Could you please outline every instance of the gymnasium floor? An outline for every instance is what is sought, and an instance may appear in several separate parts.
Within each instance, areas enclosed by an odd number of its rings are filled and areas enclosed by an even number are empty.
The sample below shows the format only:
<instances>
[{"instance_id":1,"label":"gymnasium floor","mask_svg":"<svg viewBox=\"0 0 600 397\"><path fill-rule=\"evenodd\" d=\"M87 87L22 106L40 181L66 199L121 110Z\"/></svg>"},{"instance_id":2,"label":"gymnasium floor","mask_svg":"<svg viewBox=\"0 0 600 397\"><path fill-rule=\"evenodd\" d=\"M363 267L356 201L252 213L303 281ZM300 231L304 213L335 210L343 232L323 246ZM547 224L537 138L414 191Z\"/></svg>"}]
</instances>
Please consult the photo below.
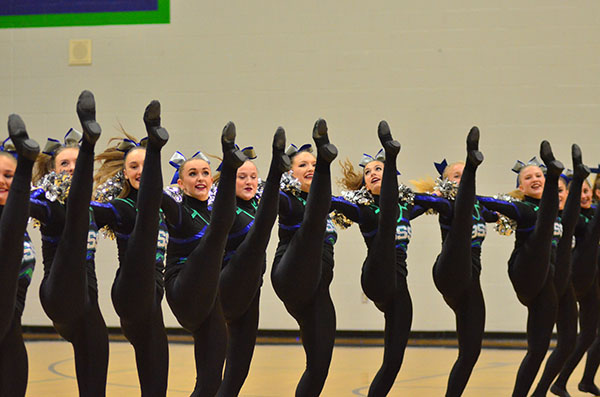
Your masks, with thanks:
<instances>
[{"instance_id":1,"label":"gymnasium floor","mask_svg":"<svg viewBox=\"0 0 600 397\"><path fill-rule=\"evenodd\" d=\"M249 376L241 392L242 397L292 396L303 367L304 354L300 345L258 345L255 354ZM27 396L62 397L77 396L72 350L68 343L60 341L27 341L30 364L29 383ZM443 396L448 373L456 357L456 349L439 347L408 347L403 367L389 396ZM329 376L322 396L366 396L369 383L378 367L382 356L382 347L344 347L336 346ZM502 349L484 348L464 395L466 397L510 396L518 366L525 353L523 349ZM107 396L140 396L139 391L132 347L126 342L111 342ZM170 343L170 366L168 396L189 396L193 387L195 374L191 343ZM569 390L572 396L591 396L577 391L577 383L581 375L583 365L579 365L569 384Z\"/></svg>"}]
</instances>

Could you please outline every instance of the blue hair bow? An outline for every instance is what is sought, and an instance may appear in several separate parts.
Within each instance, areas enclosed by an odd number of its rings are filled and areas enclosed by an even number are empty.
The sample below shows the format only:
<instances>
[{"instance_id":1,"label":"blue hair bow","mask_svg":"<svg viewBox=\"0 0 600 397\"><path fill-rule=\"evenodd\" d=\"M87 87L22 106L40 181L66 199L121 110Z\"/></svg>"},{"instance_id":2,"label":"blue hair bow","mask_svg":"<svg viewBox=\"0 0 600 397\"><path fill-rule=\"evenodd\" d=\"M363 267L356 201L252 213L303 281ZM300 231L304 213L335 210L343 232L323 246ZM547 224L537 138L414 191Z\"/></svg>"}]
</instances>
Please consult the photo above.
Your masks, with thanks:
<instances>
[{"instance_id":1,"label":"blue hair bow","mask_svg":"<svg viewBox=\"0 0 600 397\"><path fill-rule=\"evenodd\" d=\"M290 144L287 149L286 148L285 154L289 156L290 158L301 152L305 151L311 153L313 152L312 145L310 144L305 144L299 147L299 148L295 145L294 144Z\"/></svg>"},{"instance_id":2,"label":"blue hair bow","mask_svg":"<svg viewBox=\"0 0 600 397\"><path fill-rule=\"evenodd\" d=\"M545 175L546 170L546 166L541 162L539 160L535 155L534 157L530 159L527 163L521 162L523 161L518 160L512 168L512 171L518 174L520 174L521 170L526 167L529 166L536 166L540 168ZM516 185L518 188L520 184L519 181L519 177L517 174L517 181Z\"/></svg>"},{"instance_id":3,"label":"blue hair bow","mask_svg":"<svg viewBox=\"0 0 600 397\"><path fill-rule=\"evenodd\" d=\"M16 157L16 149L10 137L4 140L0 146L0 151L8 153Z\"/></svg>"},{"instance_id":4,"label":"blue hair bow","mask_svg":"<svg viewBox=\"0 0 600 397\"><path fill-rule=\"evenodd\" d=\"M374 156L368 155L370 154L363 153L361 160L359 162L359 166L364 168L366 165L373 161L378 161L384 163L385 163L385 153L383 149L380 149ZM399 171L397 171L397 175L401 175Z\"/></svg>"},{"instance_id":5,"label":"blue hair bow","mask_svg":"<svg viewBox=\"0 0 600 397\"><path fill-rule=\"evenodd\" d=\"M445 158L439 163L434 162L434 165L436 169L440 175L440 177L442 177L445 169L447 168L448 164L446 159Z\"/></svg>"},{"instance_id":6,"label":"blue hair bow","mask_svg":"<svg viewBox=\"0 0 600 397\"><path fill-rule=\"evenodd\" d=\"M54 156L59 148L67 146L71 144L79 144L82 138L82 133L72 128L70 128L64 137L62 144L58 139L48 138L45 146L42 153L52 156Z\"/></svg>"}]
</instances>

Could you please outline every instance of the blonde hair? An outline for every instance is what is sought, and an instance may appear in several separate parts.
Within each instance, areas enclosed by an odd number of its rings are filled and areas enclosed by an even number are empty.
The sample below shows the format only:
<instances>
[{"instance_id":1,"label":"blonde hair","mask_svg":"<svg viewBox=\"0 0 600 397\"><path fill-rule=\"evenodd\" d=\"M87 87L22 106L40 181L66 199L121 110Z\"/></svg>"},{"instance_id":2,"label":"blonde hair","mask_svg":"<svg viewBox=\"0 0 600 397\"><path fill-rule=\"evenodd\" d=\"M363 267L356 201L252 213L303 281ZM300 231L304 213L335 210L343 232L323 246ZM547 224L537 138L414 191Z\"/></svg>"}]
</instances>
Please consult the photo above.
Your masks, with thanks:
<instances>
[{"instance_id":1,"label":"blonde hair","mask_svg":"<svg viewBox=\"0 0 600 397\"><path fill-rule=\"evenodd\" d=\"M9 152L3 151L0 150L0 155L10 158L16 163L17 163L17 160L15 156Z\"/></svg>"},{"instance_id":2,"label":"blonde hair","mask_svg":"<svg viewBox=\"0 0 600 397\"><path fill-rule=\"evenodd\" d=\"M355 169L351 161L347 157L346 160L342 161L340 159L339 163L342 169L343 177L338 179L337 182L340 186L349 190L357 190L361 188L364 184L364 180L363 173Z\"/></svg>"},{"instance_id":3,"label":"blonde hair","mask_svg":"<svg viewBox=\"0 0 600 397\"><path fill-rule=\"evenodd\" d=\"M410 183L415 187L414 191L418 193L430 193L434 191L435 183L434 179L430 176L425 177L427 178L416 180L409 180Z\"/></svg>"},{"instance_id":4,"label":"blonde hair","mask_svg":"<svg viewBox=\"0 0 600 397\"><path fill-rule=\"evenodd\" d=\"M446 166L443 172L442 177L443 178L447 178L451 168L457 165L461 165L464 167L466 162L460 161L449 164L449 165Z\"/></svg>"},{"instance_id":5,"label":"blonde hair","mask_svg":"<svg viewBox=\"0 0 600 397\"><path fill-rule=\"evenodd\" d=\"M58 154L59 154L66 149L70 148L74 148L79 149L78 143L70 143L60 147L51 155L44 153L40 153L35 161L32 176L32 182L34 185L40 181L43 177L55 169L55 160Z\"/></svg>"},{"instance_id":6,"label":"blonde hair","mask_svg":"<svg viewBox=\"0 0 600 397\"><path fill-rule=\"evenodd\" d=\"M95 157L95 161L102 162L100 167L94 176L95 189L100 185L116 175L119 171L123 171L125 166L125 160L128 154L136 150L142 149L146 149L142 147L134 147L125 153L117 148L119 143L122 142L123 138L118 137L114 137L109 140L109 146L112 142L116 142L114 145L109 147ZM128 196L131 190L131 186L128 180L128 182L123 184L123 188L118 197L121 198ZM135 142L139 142L136 138L125 131L122 125L119 125L119 130L127 138Z\"/></svg>"}]
</instances>

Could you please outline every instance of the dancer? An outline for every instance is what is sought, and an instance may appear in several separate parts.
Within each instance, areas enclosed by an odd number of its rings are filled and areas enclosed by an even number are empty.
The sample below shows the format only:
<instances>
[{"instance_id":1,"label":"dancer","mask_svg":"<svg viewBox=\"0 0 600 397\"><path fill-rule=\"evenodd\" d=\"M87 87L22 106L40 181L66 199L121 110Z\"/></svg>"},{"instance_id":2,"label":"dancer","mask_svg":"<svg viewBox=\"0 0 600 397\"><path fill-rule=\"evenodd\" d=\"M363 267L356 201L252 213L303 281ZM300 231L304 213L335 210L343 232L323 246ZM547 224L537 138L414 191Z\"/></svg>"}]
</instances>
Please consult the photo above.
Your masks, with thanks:
<instances>
[{"instance_id":1,"label":"dancer","mask_svg":"<svg viewBox=\"0 0 600 397\"><path fill-rule=\"evenodd\" d=\"M441 173L447 179L459 185L451 214L440 213L439 221L442 233L442 249L435 262L433 269L433 276L435 284L447 304L455 313L459 352L449 376L446 392L446 396L461 396L480 354L485 324L485 304L480 282L481 264L481 246L486 235L486 222L494 222L499 218L496 214L481 206L475 197L475 176L477 168L483 160L483 156L478 149L479 137L480 133L478 127L472 127L467 138L467 157L465 163L456 163L447 167Z\"/></svg>"},{"instance_id":2,"label":"dancer","mask_svg":"<svg viewBox=\"0 0 600 397\"><path fill-rule=\"evenodd\" d=\"M512 202L486 197L479 197L479 201L490 210L500 212L517 222L515 247L509 260L509 276L519 301L528 308L527 334L527 353L520 365L513 391L513 396L526 396L548 349L556 316L556 312L558 303L550 264L552 252L562 233L562 225L557 223L558 203L558 178L564 166L554 158L550 145L547 141L542 141L540 151L540 155L547 168L545 177L540 167L533 163L519 168L519 189L524 195L524 200Z\"/></svg>"},{"instance_id":3,"label":"dancer","mask_svg":"<svg viewBox=\"0 0 600 397\"><path fill-rule=\"evenodd\" d=\"M224 316L217 294L219 285L219 280L228 233L235 219L236 207L235 195L236 187L236 170L247 160L246 156L235 147L236 130L233 123L229 122L223 130L221 137L223 161L218 188L211 211L208 205L209 192L213 182L211 169L207 158L200 151L188 160L180 156L178 174L174 178L183 194L179 197L164 196L162 207L165 213L169 231L165 280L167 300L174 314L181 325L193 334L197 377L195 386L192 396L215 396L220 386L227 341Z\"/></svg>"},{"instance_id":4,"label":"dancer","mask_svg":"<svg viewBox=\"0 0 600 397\"><path fill-rule=\"evenodd\" d=\"M79 147L81 135L73 130L68 133L63 144L50 138L44 150L45 156L40 156L36 165L37 176L45 174L43 180L37 182L42 186L31 193L31 216L41 223L44 275L40 289L41 304L59 334L73 345L78 388L81 395L105 396L108 362L108 332L98 304L98 292L94 261L97 232L97 228L89 210L91 194L95 142L100 138L101 129L95 118L95 100L92 92L84 91L80 94L77 104L77 113L83 129L83 138Z\"/></svg>"},{"instance_id":5,"label":"dancer","mask_svg":"<svg viewBox=\"0 0 600 397\"><path fill-rule=\"evenodd\" d=\"M600 239L600 208L591 208L592 192L589 184L586 179L582 186L580 203L581 207L579 219L575 232L576 243L572 256L572 283L575 295L579 304L579 332L574 349L560 370L560 374L550 389L552 393L561 396L568 396L566 385L570 376L585 353L595 340L598 325L600 306L597 265L598 257L598 246ZM593 376L591 372L593 361L590 361L588 369L579 385L579 390L593 393Z\"/></svg>"},{"instance_id":6,"label":"dancer","mask_svg":"<svg viewBox=\"0 0 600 397\"><path fill-rule=\"evenodd\" d=\"M554 265L554 284L558 299L558 303L556 323L557 331L557 343L556 347L548 359L542 375L532 396L537 397L545 396L552 382L559 373L565 362L575 347L577 332L577 307L575 295L571 282L571 256L573 237L579 216L580 210L580 199L583 183L589 174L589 169L582 163L580 147L574 143L571 147L574 173L571 177L561 174L559 181L559 215L563 228L563 232L556 249L556 259Z\"/></svg>"},{"instance_id":7,"label":"dancer","mask_svg":"<svg viewBox=\"0 0 600 397\"><path fill-rule=\"evenodd\" d=\"M451 208L449 201L440 197L424 195L415 195L403 188L403 197L399 199L396 163L396 158L400 149L400 144L392 138L387 122L381 121L378 128L378 135L385 152L378 153L375 157L364 154L359 166L364 167L364 172L358 173L349 161L342 163L344 177L341 182L348 191L344 191L342 197L332 197L332 208L336 213L340 213L353 222L358 222L367 247L367 257L363 263L361 283L366 296L373 300L377 308L384 313L385 319L384 350L383 362L369 389L369 396L387 395L392 386L401 367L412 321L412 304L407 283L407 248L412 232L410 220L414 212L413 202L419 208L433 208L439 211L447 211Z\"/></svg>"},{"instance_id":8,"label":"dancer","mask_svg":"<svg viewBox=\"0 0 600 397\"><path fill-rule=\"evenodd\" d=\"M298 180L286 184L280 192L279 215L279 242L276 251L271 274L271 278L275 292L283 302L287 310L299 324L302 342L306 355L306 368L296 390L296 396L315 396L320 394L327 376L331 360L335 336L335 312L329 289L333 276L333 245L336 239L335 229L328 219L331 200L331 186L330 165L337 155L337 150L329 141L325 119L319 119L314 125L313 136L317 149L317 159L310 151L310 145L305 145L298 150L286 151L292 160L291 176ZM298 182L299 188L293 187Z\"/></svg>"},{"instance_id":9,"label":"dancer","mask_svg":"<svg viewBox=\"0 0 600 397\"><path fill-rule=\"evenodd\" d=\"M137 367L142 396L166 396L168 365L168 345L162 312L164 255L166 248L166 228L159 215L162 193L162 178L160 158L161 149L167 142L169 135L161 125L160 104L156 99L146 107L143 118L148 136L145 149L131 140L123 140L115 147L111 147L96 157L102 164L94 179L103 191L105 183L120 171L125 179L120 196L107 203L91 203L97 223L100 228L107 226L115 233L117 240L119 266L111 291L112 301L119 318L124 335L134 347Z\"/></svg>"},{"instance_id":10,"label":"dancer","mask_svg":"<svg viewBox=\"0 0 600 397\"><path fill-rule=\"evenodd\" d=\"M236 189L237 210L235 220L228 237L219 284L220 300L227 325L228 337L225 371L218 396L237 396L247 376L255 345L258 325L260 288L262 284L262 276L266 269L266 257L265 253L278 212L279 186L282 173L290 169L290 158L284 153L285 145L285 130L279 126L274 136L272 148L272 157L268 175L259 200L257 195L258 183L257 169L252 161L247 161L237 170Z\"/></svg>"},{"instance_id":11,"label":"dancer","mask_svg":"<svg viewBox=\"0 0 600 397\"><path fill-rule=\"evenodd\" d=\"M30 282L35 263L35 257L30 239L26 231L29 208L29 198L32 169L39 150L38 144L29 138L24 124L19 115L11 114L8 120L9 139L5 140L0 149L0 253L2 257L0 268L0 396L25 396L28 373L28 360L21 328L21 319L25 303L26 292Z\"/></svg>"}]
</instances>

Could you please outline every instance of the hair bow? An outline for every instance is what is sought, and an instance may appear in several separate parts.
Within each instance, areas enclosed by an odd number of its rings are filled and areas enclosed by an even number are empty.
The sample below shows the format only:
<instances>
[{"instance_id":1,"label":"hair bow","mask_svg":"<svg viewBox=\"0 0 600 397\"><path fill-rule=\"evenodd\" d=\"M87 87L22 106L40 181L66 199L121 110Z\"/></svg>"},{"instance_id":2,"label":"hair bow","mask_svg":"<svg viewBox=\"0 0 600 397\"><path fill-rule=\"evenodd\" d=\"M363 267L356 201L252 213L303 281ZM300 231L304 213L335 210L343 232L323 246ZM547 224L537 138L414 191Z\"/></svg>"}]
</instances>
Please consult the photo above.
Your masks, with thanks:
<instances>
[{"instance_id":1,"label":"hair bow","mask_svg":"<svg viewBox=\"0 0 600 397\"><path fill-rule=\"evenodd\" d=\"M286 148L285 154L289 156L290 158L301 152L305 151L311 153L313 152L312 145L310 144L306 144L302 145L299 149L295 144L290 144L287 149Z\"/></svg>"},{"instance_id":2,"label":"hair bow","mask_svg":"<svg viewBox=\"0 0 600 397\"><path fill-rule=\"evenodd\" d=\"M560 174L560 178L563 178L567 186L570 183L573 178L574 173L573 170L569 169L564 169L562 173Z\"/></svg>"},{"instance_id":3,"label":"hair bow","mask_svg":"<svg viewBox=\"0 0 600 397\"><path fill-rule=\"evenodd\" d=\"M70 145L78 145L82 138L82 133L72 128L70 128L63 138L63 143L56 139L48 138L45 146L41 153L43 153L51 156L55 155L57 150L62 147L66 147Z\"/></svg>"},{"instance_id":4,"label":"hair bow","mask_svg":"<svg viewBox=\"0 0 600 397\"><path fill-rule=\"evenodd\" d=\"M242 149L241 150L237 144L235 146L236 149L241 151L249 160L253 160L257 158L256 152L252 146L249 146ZM216 171L221 171L222 166L223 162L221 162L217 168Z\"/></svg>"},{"instance_id":5,"label":"hair bow","mask_svg":"<svg viewBox=\"0 0 600 397\"><path fill-rule=\"evenodd\" d=\"M171 181L171 184L175 184L179 178L179 170L181 166L184 162L188 160L180 151L176 151L169 160L169 164L175 168L176 170ZM194 155L189 158L189 160L197 158L206 161L209 165L210 163L209 159L201 151L197 151Z\"/></svg>"},{"instance_id":6,"label":"hair bow","mask_svg":"<svg viewBox=\"0 0 600 397\"><path fill-rule=\"evenodd\" d=\"M137 142L131 139L125 138L117 145L116 149L124 153L128 153L131 149L138 147L146 147L147 143L147 137L144 137L146 138L142 138L139 142Z\"/></svg>"},{"instance_id":7,"label":"hair bow","mask_svg":"<svg viewBox=\"0 0 600 397\"><path fill-rule=\"evenodd\" d=\"M540 168L545 175L546 170L546 166L541 162L539 160L535 155L534 157L530 159L527 163L521 162L523 161L518 160L512 168L512 171L518 174L520 173L522 169L528 166L536 166ZM517 174L517 188L519 185L519 178Z\"/></svg>"},{"instance_id":8,"label":"hair bow","mask_svg":"<svg viewBox=\"0 0 600 397\"><path fill-rule=\"evenodd\" d=\"M0 151L10 153L10 154L15 155L16 153L16 149L10 137L6 139L5 139L0 146Z\"/></svg>"},{"instance_id":9,"label":"hair bow","mask_svg":"<svg viewBox=\"0 0 600 397\"><path fill-rule=\"evenodd\" d=\"M385 162L385 153L382 148L376 153L375 157L365 153L364 152L361 159L359 162L359 166L364 167L369 163L373 161L376 161Z\"/></svg>"},{"instance_id":10,"label":"hair bow","mask_svg":"<svg viewBox=\"0 0 600 397\"><path fill-rule=\"evenodd\" d=\"M439 163L434 162L434 165L436 169L440 175L440 177L442 177L444 172L448 165L447 161L445 158Z\"/></svg>"},{"instance_id":11,"label":"hair bow","mask_svg":"<svg viewBox=\"0 0 600 397\"><path fill-rule=\"evenodd\" d=\"M600 174L600 163L597 168L593 168L591 167L589 168L591 173Z\"/></svg>"}]
</instances>

